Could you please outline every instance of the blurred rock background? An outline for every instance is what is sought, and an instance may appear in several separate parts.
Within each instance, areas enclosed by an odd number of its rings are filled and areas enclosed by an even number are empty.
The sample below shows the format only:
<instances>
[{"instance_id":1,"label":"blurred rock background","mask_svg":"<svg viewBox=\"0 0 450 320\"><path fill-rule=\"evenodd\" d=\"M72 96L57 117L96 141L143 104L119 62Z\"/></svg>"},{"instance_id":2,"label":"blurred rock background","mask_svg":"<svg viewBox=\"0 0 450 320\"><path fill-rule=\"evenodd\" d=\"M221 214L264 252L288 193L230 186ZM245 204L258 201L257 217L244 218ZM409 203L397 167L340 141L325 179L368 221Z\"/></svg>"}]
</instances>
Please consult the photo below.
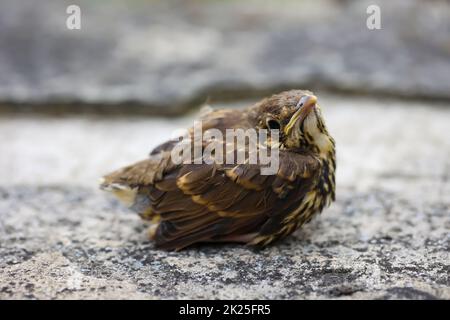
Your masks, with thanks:
<instances>
[{"instance_id":1,"label":"blurred rock background","mask_svg":"<svg viewBox=\"0 0 450 320\"><path fill-rule=\"evenodd\" d=\"M121 0L33 1L0 0L0 299L101 298L200 298L311 299L320 298L421 299L450 298L450 143L448 131L450 120L450 2L442 0L353 1L349 0L192 1ZM144 224L111 198L97 190L97 180L102 174L147 156L149 151L179 128L190 127L200 105L207 100L215 107L244 107L260 97L289 88L311 89L318 95L331 133L336 138L338 149L337 202L287 240L258 253L238 245L204 245L173 254L156 250L147 239ZM81 30L66 29L66 7L72 3L81 6ZM376 3L381 9L381 30L367 30L367 5Z\"/></svg>"},{"instance_id":2,"label":"blurred rock background","mask_svg":"<svg viewBox=\"0 0 450 320\"><path fill-rule=\"evenodd\" d=\"M83 0L75 1L81 7L81 30L67 30L66 25L66 9L73 1L40 0L38 4L32 1L1 0L0 6L0 103L15 106L38 105L37 110L68 108L75 111L86 106L115 109L113 105L145 112L176 113L197 105L208 97L220 99L254 96L284 88L300 87L415 98L450 99L450 5L448 1L399 0L357 1L342 0L222 1L190 0L186 1L122 0L101 1ZM369 30L366 25L368 5L376 3L381 9L381 30Z\"/></svg>"}]
</instances>

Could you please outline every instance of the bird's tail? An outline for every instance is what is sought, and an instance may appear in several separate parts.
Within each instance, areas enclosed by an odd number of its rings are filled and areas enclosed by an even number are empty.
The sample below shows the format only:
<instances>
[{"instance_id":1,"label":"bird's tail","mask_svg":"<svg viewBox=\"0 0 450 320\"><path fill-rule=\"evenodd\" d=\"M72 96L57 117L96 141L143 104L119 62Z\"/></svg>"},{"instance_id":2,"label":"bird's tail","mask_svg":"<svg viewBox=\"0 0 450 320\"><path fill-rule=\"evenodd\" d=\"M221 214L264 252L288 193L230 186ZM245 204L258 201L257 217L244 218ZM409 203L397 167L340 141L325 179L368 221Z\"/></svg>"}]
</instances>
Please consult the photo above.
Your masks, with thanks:
<instances>
[{"instance_id":1,"label":"bird's tail","mask_svg":"<svg viewBox=\"0 0 450 320\"><path fill-rule=\"evenodd\" d=\"M132 207L134 205L136 198L138 189L137 187L133 187L121 181L117 181L114 177L114 173L101 178L100 185L100 189L105 191L110 192L123 203L128 207Z\"/></svg>"},{"instance_id":2,"label":"bird's tail","mask_svg":"<svg viewBox=\"0 0 450 320\"><path fill-rule=\"evenodd\" d=\"M113 194L126 205L129 207L135 205L139 187L137 187L147 181L142 179L149 176L146 172L152 172L155 164L151 159L147 159L122 168L104 176L100 182L100 189L111 192Z\"/></svg>"}]
</instances>

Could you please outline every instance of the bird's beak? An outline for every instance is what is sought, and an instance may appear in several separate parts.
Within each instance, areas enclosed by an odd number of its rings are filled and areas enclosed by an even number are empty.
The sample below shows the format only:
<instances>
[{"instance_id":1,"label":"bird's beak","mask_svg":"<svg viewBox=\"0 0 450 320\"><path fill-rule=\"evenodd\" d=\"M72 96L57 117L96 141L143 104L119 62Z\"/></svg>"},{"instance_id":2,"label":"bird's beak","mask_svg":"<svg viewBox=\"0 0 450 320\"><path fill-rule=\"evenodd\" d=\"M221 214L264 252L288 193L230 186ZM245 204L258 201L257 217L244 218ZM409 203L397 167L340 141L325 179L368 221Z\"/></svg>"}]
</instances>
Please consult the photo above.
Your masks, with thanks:
<instances>
[{"instance_id":1,"label":"bird's beak","mask_svg":"<svg viewBox=\"0 0 450 320\"><path fill-rule=\"evenodd\" d=\"M303 121L315 107L317 102L317 97L313 95L304 95L300 100L297 105L298 110L294 113L289 122L286 126L284 130L285 135L288 135L291 131L294 126L297 122L298 121Z\"/></svg>"}]
</instances>

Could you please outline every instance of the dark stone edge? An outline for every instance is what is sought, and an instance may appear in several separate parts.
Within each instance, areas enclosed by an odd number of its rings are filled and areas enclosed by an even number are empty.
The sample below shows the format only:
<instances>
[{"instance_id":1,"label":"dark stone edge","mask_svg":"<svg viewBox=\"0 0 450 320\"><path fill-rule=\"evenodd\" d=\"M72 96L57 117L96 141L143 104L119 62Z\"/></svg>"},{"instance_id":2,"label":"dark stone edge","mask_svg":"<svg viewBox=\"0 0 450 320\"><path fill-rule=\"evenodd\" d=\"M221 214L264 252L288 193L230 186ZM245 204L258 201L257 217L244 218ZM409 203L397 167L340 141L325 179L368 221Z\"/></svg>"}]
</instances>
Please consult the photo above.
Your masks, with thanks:
<instances>
[{"instance_id":1,"label":"dark stone edge","mask_svg":"<svg viewBox=\"0 0 450 320\"><path fill-rule=\"evenodd\" d=\"M308 83L286 83L274 86L256 88L245 84L237 86L226 86L218 88L206 88L194 94L190 98L183 101L175 101L171 100L167 103L141 101L132 99L115 102L98 101L93 102L75 98L53 98L46 101L22 101L0 100L0 116L11 114L39 114L51 116L84 114L93 115L119 116L128 115L155 116L166 116L166 117L183 115L197 108L204 103L229 102L235 102L240 100L261 98L282 91L292 89L307 89L315 92L320 91L332 94L349 95L355 97L388 98L409 101L421 102L450 103L450 95L419 92L410 93L393 90L366 88L346 88L336 85L321 84L316 82Z\"/></svg>"}]
</instances>

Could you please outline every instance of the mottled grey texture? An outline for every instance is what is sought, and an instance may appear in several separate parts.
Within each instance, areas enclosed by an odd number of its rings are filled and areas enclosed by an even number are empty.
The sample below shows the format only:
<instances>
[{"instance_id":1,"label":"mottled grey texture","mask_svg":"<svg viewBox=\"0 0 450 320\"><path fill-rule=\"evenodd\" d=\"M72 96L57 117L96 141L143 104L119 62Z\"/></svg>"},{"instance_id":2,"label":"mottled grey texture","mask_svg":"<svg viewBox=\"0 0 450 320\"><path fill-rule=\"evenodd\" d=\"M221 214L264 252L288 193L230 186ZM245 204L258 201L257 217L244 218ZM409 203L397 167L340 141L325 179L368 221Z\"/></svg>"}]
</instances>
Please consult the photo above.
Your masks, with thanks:
<instances>
[{"instance_id":1,"label":"mottled grey texture","mask_svg":"<svg viewBox=\"0 0 450 320\"><path fill-rule=\"evenodd\" d=\"M435 203L422 208L410 199L403 199L397 195L376 190L363 193L342 189L337 204L294 236L266 249L259 251L236 245L201 245L179 252L167 252L156 250L147 240L143 225L135 215L126 212L115 202L85 188L49 187L17 187L0 190L2 217L0 255L0 298L176 298L263 299L360 298L414 298L419 299L450 298L449 278L450 220L449 204Z\"/></svg>"},{"instance_id":2,"label":"mottled grey texture","mask_svg":"<svg viewBox=\"0 0 450 320\"><path fill-rule=\"evenodd\" d=\"M0 255L0 299L37 298L112 298L123 299L146 298L266 298L287 299L346 298L415 299L450 298L449 268L450 264L450 143L448 139L449 107L417 104L386 100L349 99L319 94L319 99L330 131L336 139L338 155L337 184L337 202L301 230L285 240L258 252L238 245L202 245L179 252L157 251L147 239L145 227L138 217L125 209L108 195L97 190L96 178L113 169L145 157L151 148L169 136L173 129L190 125L192 117L180 119L128 118L117 119L0 117Z\"/></svg>"},{"instance_id":3,"label":"mottled grey texture","mask_svg":"<svg viewBox=\"0 0 450 320\"><path fill-rule=\"evenodd\" d=\"M170 113L179 112L208 98L245 97L286 87L331 88L340 90L412 97L450 98L450 4L446 1L402 0L397 1L381 0L375 2L381 6L382 30L371 31L366 28L366 8L374 1L336 1L330 0L288 1L202 1L99 1L81 0L76 2L82 9L82 29L73 31L66 29L66 7L74 1L40 0L38 5L30 1L2 0L0 6L0 102L13 102L16 110L19 105L39 104L37 110L102 110L106 106L111 110ZM11 109L9 105L3 104L2 109Z\"/></svg>"}]
</instances>

